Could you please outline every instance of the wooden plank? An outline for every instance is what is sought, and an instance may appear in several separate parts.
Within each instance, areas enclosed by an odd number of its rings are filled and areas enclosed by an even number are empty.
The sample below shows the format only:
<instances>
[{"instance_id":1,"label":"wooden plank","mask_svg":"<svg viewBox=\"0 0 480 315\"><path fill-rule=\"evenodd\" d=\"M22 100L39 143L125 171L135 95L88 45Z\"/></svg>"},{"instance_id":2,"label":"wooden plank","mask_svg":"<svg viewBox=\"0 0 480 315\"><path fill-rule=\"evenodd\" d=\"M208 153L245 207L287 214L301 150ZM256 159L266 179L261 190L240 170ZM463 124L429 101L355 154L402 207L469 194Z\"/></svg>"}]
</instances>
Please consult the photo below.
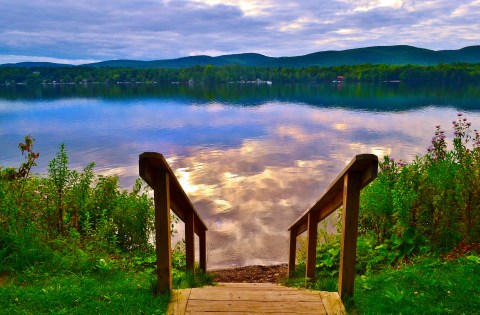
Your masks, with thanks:
<instances>
[{"instance_id":1,"label":"wooden plank","mask_svg":"<svg viewBox=\"0 0 480 315\"><path fill-rule=\"evenodd\" d=\"M342 221L342 230L341 247L340 264L338 288L338 293L342 299L346 296L352 296L354 288L355 263L356 257L356 248L358 229L358 223L359 201L360 193L362 182L362 174L359 172L348 172L344 178L344 195Z\"/></svg>"},{"instance_id":2,"label":"wooden plank","mask_svg":"<svg viewBox=\"0 0 480 315\"><path fill-rule=\"evenodd\" d=\"M343 304L337 292L329 292L321 291L320 294L327 314L330 315L346 315L347 313Z\"/></svg>"},{"instance_id":3,"label":"wooden plank","mask_svg":"<svg viewBox=\"0 0 480 315\"><path fill-rule=\"evenodd\" d=\"M312 302L319 301L319 297L318 294L310 294L303 292L282 291L270 290L259 291L259 290L254 291L246 289L244 290L210 290L194 288L191 292L190 297L190 301L197 300L220 301L256 301L261 302L274 301L299 302L297 301L308 302Z\"/></svg>"},{"instance_id":4,"label":"wooden plank","mask_svg":"<svg viewBox=\"0 0 480 315\"><path fill-rule=\"evenodd\" d=\"M194 272L195 256L195 217L193 212L189 212L191 213L186 214L185 223L185 245L186 265L186 269Z\"/></svg>"},{"instance_id":5,"label":"wooden plank","mask_svg":"<svg viewBox=\"0 0 480 315\"><path fill-rule=\"evenodd\" d=\"M191 315L210 315L214 314L215 315L249 315L253 313L250 311L245 312L229 311L225 311L215 312L213 313L208 311L204 312L202 311L188 312L188 311L184 314ZM282 312L279 314L286 315L295 315L299 313L295 312ZM274 313L262 312L260 313L256 313L259 314L276 314ZM318 314L318 312L313 312L312 315L314 314ZM304 313L307 314L309 313Z\"/></svg>"},{"instance_id":6,"label":"wooden plank","mask_svg":"<svg viewBox=\"0 0 480 315\"><path fill-rule=\"evenodd\" d=\"M203 226L205 230L208 230L206 225L198 214L196 210L185 192L179 182L163 155L156 152L143 152L139 157L140 176L153 188L156 174L160 170L166 171L170 175L169 179L171 188L172 209L179 218L183 220L185 211L194 212L199 226ZM197 234L201 230L196 230Z\"/></svg>"},{"instance_id":7,"label":"wooden plank","mask_svg":"<svg viewBox=\"0 0 480 315\"><path fill-rule=\"evenodd\" d=\"M183 289L181 290L173 290L171 297L171 300L168 307L166 315L181 315L185 314L190 293L191 289Z\"/></svg>"},{"instance_id":8,"label":"wooden plank","mask_svg":"<svg viewBox=\"0 0 480 315\"><path fill-rule=\"evenodd\" d=\"M291 225L289 229L296 228L298 233L302 234L305 230L302 231L301 227L305 228L308 214L309 211L314 208L318 211L320 209L324 207L324 205L334 198L337 193L343 189L343 178L345 174L350 171L357 171L362 173L362 188L372 181L377 176L378 168L378 156L371 154L361 154L355 156L352 160L337 177L328 188L324 194L314 204L314 205L307 210ZM325 217L337 209L333 208L330 213L325 213Z\"/></svg>"},{"instance_id":9,"label":"wooden plank","mask_svg":"<svg viewBox=\"0 0 480 315\"><path fill-rule=\"evenodd\" d=\"M282 286L278 284L272 283L218 283L217 285L212 287L207 287L210 289L227 287L232 288L245 288L254 289L265 288L269 289L274 288L274 289L278 287L282 288L291 289L296 289Z\"/></svg>"},{"instance_id":10,"label":"wooden plank","mask_svg":"<svg viewBox=\"0 0 480 315\"><path fill-rule=\"evenodd\" d=\"M222 283L217 286L190 289L189 291L183 290L175 290L173 295L171 304L176 303L180 305L170 305L169 310L176 310L178 314L243 314L346 314L342 303L338 293L325 292L295 288L284 287L276 284L256 283ZM183 297L179 294L183 293Z\"/></svg>"},{"instance_id":11,"label":"wooden plank","mask_svg":"<svg viewBox=\"0 0 480 315\"><path fill-rule=\"evenodd\" d=\"M155 220L156 251L157 283L157 292L161 293L165 291L171 292L172 288L171 252L171 236L170 211L169 176L167 172L158 172L156 175L157 177L154 188Z\"/></svg>"},{"instance_id":12,"label":"wooden plank","mask_svg":"<svg viewBox=\"0 0 480 315\"><path fill-rule=\"evenodd\" d=\"M253 301L245 300L237 301L239 300L221 301L208 301L208 302L190 299L187 308L187 312L222 312L235 310L237 312L264 313L273 313L277 314L287 312L301 314L307 313L327 314L320 298L316 301L309 302L301 301Z\"/></svg>"},{"instance_id":13,"label":"wooden plank","mask_svg":"<svg viewBox=\"0 0 480 315\"><path fill-rule=\"evenodd\" d=\"M316 212L309 212L308 215L307 243L307 250L306 273L306 277L312 280L316 279L315 278L316 260L316 250L318 227L318 222L316 216Z\"/></svg>"},{"instance_id":14,"label":"wooden plank","mask_svg":"<svg viewBox=\"0 0 480 315\"><path fill-rule=\"evenodd\" d=\"M296 255L296 253L297 233L295 229L292 229L291 231L290 229L289 249L288 273L288 277L293 277L295 271Z\"/></svg>"},{"instance_id":15,"label":"wooden plank","mask_svg":"<svg viewBox=\"0 0 480 315\"><path fill-rule=\"evenodd\" d=\"M207 270L207 266L206 268L207 262L206 243L206 231L202 228L199 234L199 261L200 269L204 271L205 273Z\"/></svg>"}]
</instances>

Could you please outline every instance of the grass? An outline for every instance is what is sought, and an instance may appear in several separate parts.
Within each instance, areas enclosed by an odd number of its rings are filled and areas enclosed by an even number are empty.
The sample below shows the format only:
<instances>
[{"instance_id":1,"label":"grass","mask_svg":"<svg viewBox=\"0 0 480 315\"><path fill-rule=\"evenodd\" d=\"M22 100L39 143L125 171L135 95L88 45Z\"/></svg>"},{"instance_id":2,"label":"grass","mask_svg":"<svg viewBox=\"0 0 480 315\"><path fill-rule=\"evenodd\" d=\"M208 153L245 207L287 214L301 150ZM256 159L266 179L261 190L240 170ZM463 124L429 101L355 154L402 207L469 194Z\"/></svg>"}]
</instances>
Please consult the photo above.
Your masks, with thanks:
<instances>
[{"instance_id":1,"label":"grass","mask_svg":"<svg viewBox=\"0 0 480 315\"><path fill-rule=\"evenodd\" d=\"M470 259L463 257L453 260L445 260L429 257L420 259L394 267L388 267L374 273L355 277L355 293L353 298L344 301L349 314L473 314L480 311L480 259L470 255ZM312 283L307 282L307 288L333 292L337 291L337 277L320 277L316 282ZM284 283L289 286L305 287L305 278L297 277ZM301 269L297 275L301 275Z\"/></svg>"},{"instance_id":2,"label":"grass","mask_svg":"<svg viewBox=\"0 0 480 315\"><path fill-rule=\"evenodd\" d=\"M125 272L116 271L107 274L91 273L69 273L53 275L27 272L8 278L0 288L0 307L2 314L164 314L166 310L170 297L166 295L153 296L152 292L155 278L146 272Z\"/></svg>"},{"instance_id":3,"label":"grass","mask_svg":"<svg viewBox=\"0 0 480 315\"><path fill-rule=\"evenodd\" d=\"M148 256L126 256L130 259L120 256L113 259L102 259L93 267L82 271L69 269L53 270L50 265L36 264L22 271L0 274L0 314L165 314L170 298L169 294L156 295L156 277L153 267L149 265L152 257ZM173 287L177 289L192 287L198 287L213 283L211 274L198 271L194 274L180 269L173 268ZM62 258L73 262L73 256L66 255Z\"/></svg>"},{"instance_id":4,"label":"grass","mask_svg":"<svg viewBox=\"0 0 480 315\"><path fill-rule=\"evenodd\" d=\"M353 304L348 305L349 312L356 314L470 314L480 311L480 263L464 258L448 261L432 258L426 258L413 263L404 264L399 267L386 269L378 273L367 276L357 277L355 284L355 292Z\"/></svg>"}]
</instances>

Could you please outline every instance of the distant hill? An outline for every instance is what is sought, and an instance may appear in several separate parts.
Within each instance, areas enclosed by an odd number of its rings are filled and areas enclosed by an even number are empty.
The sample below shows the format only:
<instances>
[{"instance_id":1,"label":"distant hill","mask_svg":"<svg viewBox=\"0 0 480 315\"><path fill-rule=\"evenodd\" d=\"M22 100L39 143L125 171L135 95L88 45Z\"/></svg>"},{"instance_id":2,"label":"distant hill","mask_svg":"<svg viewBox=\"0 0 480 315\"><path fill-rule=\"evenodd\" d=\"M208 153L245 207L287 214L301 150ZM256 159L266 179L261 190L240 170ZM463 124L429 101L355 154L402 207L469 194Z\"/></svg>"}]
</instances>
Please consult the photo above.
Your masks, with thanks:
<instances>
[{"instance_id":1,"label":"distant hill","mask_svg":"<svg viewBox=\"0 0 480 315\"><path fill-rule=\"evenodd\" d=\"M0 67L23 67L27 68L40 67L74 67L74 65L46 62L22 62L18 63L9 63L0 65Z\"/></svg>"},{"instance_id":2,"label":"distant hill","mask_svg":"<svg viewBox=\"0 0 480 315\"><path fill-rule=\"evenodd\" d=\"M480 46L471 46L456 50L443 50L437 51L404 45L395 46L379 46L344 50L340 51L322 51L301 56L287 57L270 57L259 54L251 53L225 55L214 57L199 55L172 59L148 61L126 60L112 60L80 65L84 67L117 67L140 68L184 68L199 65L213 65L217 66L228 65L261 66L289 67L294 68L312 66L329 66L371 64L404 65L408 64L417 65L436 65L442 63L455 63L459 62L474 63L480 63ZM70 67L74 65L32 62L25 62L21 63L0 65L0 67Z\"/></svg>"}]
</instances>

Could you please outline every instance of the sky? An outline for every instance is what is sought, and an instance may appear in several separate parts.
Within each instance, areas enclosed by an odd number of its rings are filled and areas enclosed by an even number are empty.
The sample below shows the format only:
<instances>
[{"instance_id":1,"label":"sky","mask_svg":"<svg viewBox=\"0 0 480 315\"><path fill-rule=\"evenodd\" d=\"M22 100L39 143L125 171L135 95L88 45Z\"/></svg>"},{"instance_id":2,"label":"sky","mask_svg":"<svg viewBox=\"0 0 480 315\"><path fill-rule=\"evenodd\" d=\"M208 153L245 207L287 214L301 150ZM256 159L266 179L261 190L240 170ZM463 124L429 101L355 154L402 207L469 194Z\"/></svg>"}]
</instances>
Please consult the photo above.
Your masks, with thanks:
<instances>
[{"instance_id":1,"label":"sky","mask_svg":"<svg viewBox=\"0 0 480 315\"><path fill-rule=\"evenodd\" d=\"M124 0L107 1L92 0L0 0L0 64L25 61L44 61L77 64L106 60L121 59L151 60L166 59L195 55L208 55L213 56L236 53L253 52L271 56L296 56L324 50L340 50L363 47L387 45L409 45L437 50L454 49L480 44L480 0L334 0L324 1L302 0Z\"/></svg>"}]
</instances>

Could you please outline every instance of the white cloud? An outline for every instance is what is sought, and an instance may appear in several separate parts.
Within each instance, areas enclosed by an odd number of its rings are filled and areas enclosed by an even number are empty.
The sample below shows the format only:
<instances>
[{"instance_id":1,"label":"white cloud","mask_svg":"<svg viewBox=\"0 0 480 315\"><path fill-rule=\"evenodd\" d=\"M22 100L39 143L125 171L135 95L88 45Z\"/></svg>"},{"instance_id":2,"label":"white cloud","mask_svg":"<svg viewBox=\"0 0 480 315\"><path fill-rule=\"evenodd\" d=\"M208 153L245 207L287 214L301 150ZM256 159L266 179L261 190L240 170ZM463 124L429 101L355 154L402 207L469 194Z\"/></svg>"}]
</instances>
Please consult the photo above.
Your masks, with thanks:
<instances>
[{"instance_id":1,"label":"white cloud","mask_svg":"<svg viewBox=\"0 0 480 315\"><path fill-rule=\"evenodd\" d=\"M47 62L65 64L71 64L76 65L96 62L100 60L92 59L67 59L47 57L36 56L14 55L0 55L0 64L10 63L27 62Z\"/></svg>"},{"instance_id":2,"label":"white cloud","mask_svg":"<svg viewBox=\"0 0 480 315\"><path fill-rule=\"evenodd\" d=\"M34 1L18 0L13 6L10 0L0 0L2 15L0 22L0 51L5 55L71 60L83 60L130 59L153 60L203 54L214 56L233 53L254 52L275 56L301 55L321 50L335 50L371 46L395 44L409 44L430 49L453 49L479 44L476 30L480 28L480 1L409 0L333 0L319 4L311 1L209 0L148 1L122 0L106 3L101 7L93 0L62 1L53 5L51 1L41 0ZM444 34L455 34L454 42Z\"/></svg>"}]
</instances>

